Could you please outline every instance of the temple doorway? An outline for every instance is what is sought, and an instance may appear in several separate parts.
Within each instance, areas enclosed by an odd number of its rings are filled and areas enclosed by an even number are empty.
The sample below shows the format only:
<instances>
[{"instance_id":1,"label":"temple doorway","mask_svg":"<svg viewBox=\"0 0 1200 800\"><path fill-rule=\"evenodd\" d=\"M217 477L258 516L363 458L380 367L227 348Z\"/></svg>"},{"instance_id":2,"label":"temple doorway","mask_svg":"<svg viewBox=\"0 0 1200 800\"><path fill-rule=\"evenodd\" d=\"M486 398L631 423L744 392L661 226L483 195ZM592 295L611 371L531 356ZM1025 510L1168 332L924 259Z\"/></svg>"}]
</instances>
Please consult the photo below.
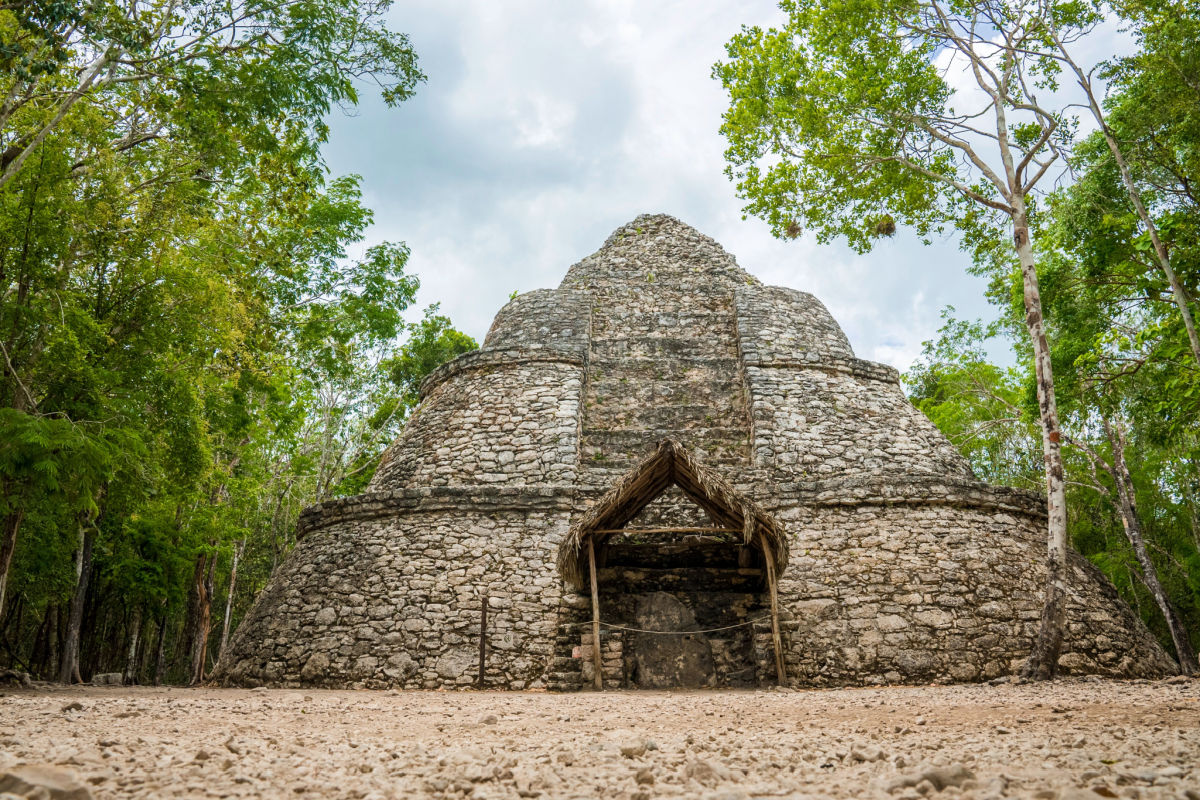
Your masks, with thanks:
<instances>
[{"instance_id":1,"label":"temple doorway","mask_svg":"<svg viewBox=\"0 0 1200 800\"><path fill-rule=\"evenodd\" d=\"M667 440L653 454L619 480L573 527L559 551L558 566L566 581L589 597L590 623L580 625L574 655L581 660L581 680L595 688L745 688L786 681L778 621L776 579L786 565L786 542L777 522L710 469L696 462L681 444Z\"/></svg>"}]
</instances>

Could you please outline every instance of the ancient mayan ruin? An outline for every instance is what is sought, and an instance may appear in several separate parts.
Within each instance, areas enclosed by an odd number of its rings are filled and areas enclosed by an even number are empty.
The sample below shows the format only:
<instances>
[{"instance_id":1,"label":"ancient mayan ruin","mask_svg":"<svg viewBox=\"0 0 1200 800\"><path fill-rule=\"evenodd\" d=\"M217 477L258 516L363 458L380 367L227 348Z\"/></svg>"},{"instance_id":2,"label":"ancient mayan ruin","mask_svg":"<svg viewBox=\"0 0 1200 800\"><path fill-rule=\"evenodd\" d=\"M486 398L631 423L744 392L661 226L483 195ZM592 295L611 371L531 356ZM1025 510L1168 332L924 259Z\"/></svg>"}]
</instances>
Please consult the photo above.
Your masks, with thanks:
<instances>
[{"instance_id":1,"label":"ancient mayan ruin","mask_svg":"<svg viewBox=\"0 0 1200 800\"><path fill-rule=\"evenodd\" d=\"M894 368L858 359L827 309L809 293L762 285L715 242L668 215L641 216L613 233L600 250L571 267L559 288L521 294L500 310L482 348L443 366L424 382L421 407L385 455L367 493L307 509L300 520L300 540L236 633L214 674L222 684L428 688L477 684L486 606L483 684L493 688L689 687L818 686L986 680L1015 672L1030 649L1040 612L1046 523L1040 497L978 482L960 453L905 398ZM1175 673L1175 665L1096 569L1073 555L1069 634L1061 664L1068 673L1151 678Z\"/></svg>"}]
</instances>

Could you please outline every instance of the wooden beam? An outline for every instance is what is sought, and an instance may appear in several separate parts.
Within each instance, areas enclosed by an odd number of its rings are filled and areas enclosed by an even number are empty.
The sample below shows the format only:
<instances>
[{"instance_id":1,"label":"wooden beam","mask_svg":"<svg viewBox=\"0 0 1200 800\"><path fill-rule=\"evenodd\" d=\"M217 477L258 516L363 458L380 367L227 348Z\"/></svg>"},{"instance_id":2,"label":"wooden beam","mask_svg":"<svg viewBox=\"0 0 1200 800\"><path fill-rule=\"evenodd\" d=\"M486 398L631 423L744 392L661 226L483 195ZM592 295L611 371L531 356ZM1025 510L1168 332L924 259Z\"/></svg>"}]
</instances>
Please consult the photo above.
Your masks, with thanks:
<instances>
[{"instance_id":1,"label":"wooden beam","mask_svg":"<svg viewBox=\"0 0 1200 800\"><path fill-rule=\"evenodd\" d=\"M588 540L589 569L591 593L592 617L594 676L594 686L596 690L603 690L602 663L598 591L598 585L594 544L594 537L589 535Z\"/></svg>"},{"instance_id":2,"label":"wooden beam","mask_svg":"<svg viewBox=\"0 0 1200 800\"><path fill-rule=\"evenodd\" d=\"M663 527L661 528L628 528L596 529L591 533L602 534L611 534L634 533L642 534L655 533L739 533L741 529L729 528L705 527Z\"/></svg>"},{"instance_id":3,"label":"wooden beam","mask_svg":"<svg viewBox=\"0 0 1200 800\"><path fill-rule=\"evenodd\" d=\"M479 668L477 678L477 685L481 690L484 686L486 667L487 629L488 599L487 594L483 594L481 601L481 621L479 647Z\"/></svg>"},{"instance_id":4,"label":"wooden beam","mask_svg":"<svg viewBox=\"0 0 1200 800\"><path fill-rule=\"evenodd\" d=\"M778 685L787 686L787 678L782 649L782 645L779 622L778 600L774 558L764 532L760 529L759 534L765 562L770 600L773 646L775 657Z\"/></svg>"}]
</instances>

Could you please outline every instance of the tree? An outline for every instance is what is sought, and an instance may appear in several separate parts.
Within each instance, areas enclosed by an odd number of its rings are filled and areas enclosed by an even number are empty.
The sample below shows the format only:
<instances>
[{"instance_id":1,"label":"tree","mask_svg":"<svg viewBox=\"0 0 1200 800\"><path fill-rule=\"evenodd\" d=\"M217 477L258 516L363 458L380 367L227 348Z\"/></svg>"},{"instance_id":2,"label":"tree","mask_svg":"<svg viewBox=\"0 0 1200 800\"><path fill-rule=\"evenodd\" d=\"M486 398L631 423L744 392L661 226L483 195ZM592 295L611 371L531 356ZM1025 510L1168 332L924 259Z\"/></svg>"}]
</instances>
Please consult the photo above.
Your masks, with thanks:
<instances>
[{"instance_id":1,"label":"tree","mask_svg":"<svg viewBox=\"0 0 1200 800\"><path fill-rule=\"evenodd\" d=\"M1027 371L1017 367L1001 368L990 362L987 352L988 345L1008 341L1004 326L996 323L967 322L953 318L953 307L942 311L943 324L936 340L925 342L922 354L904 375L910 401L928 417L969 461L976 476L989 483L1035 489L1044 479L1036 403L1030 403L1026 390L1031 381Z\"/></svg>"},{"instance_id":2,"label":"tree","mask_svg":"<svg viewBox=\"0 0 1200 800\"><path fill-rule=\"evenodd\" d=\"M1149 548L1153 542L1139 501L1132 463L1159 448L1139 418L1159 418L1158 426L1173 430L1168 439L1175 448L1193 439L1194 404L1170 388L1196 373L1196 362L1185 346L1176 347L1171 282L1164 286L1152 260L1158 256L1146 233L1137 231L1140 215L1120 211L1130 202L1125 172L1109 159L1085 159L1086 171L1077 182L1051 197L1040 259L1048 277L1047 306L1055 323L1055 360L1072 433L1066 441L1085 458L1077 470L1088 474L1078 482L1091 487L1112 505L1131 551L1137 576L1161 614L1183 674L1194 674L1198 669L1196 655L1181 615L1166 590ZM1079 148L1086 154L1107 146L1100 131Z\"/></svg>"},{"instance_id":3,"label":"tree","mask_svg":"<svg viewBox=\"0 0 1200 800\"><path fill-rule=\"evenodd\" d=\"M1171 249L1152 213L1147 201L1159 201L1160 210L1171 211L1164 185L1151 178L1157 168L1161 176L1164 159L1166 171L1190 196L1188 169L1182 159L1157 142L1163 129L1172 140L1185 128L1200 97L1200 84L1193 79L1200 69L1200 47L1195 36L1200 33L1200 15L1186 4L1152 2L1119 4L1117 9L1133 19L1141 48L1135 56L1115 60L1101 71L1104 76L1116 79L1117 92L1107 105L1115 114L1113 120L1105 107L1105 99L1096 81L1097 66L1081 64L1070 48L1078 25L1097 24L1108 9L1105 4L1075 8L1067 15L1052 13L1041 15L1040 23L1053 49L1050 54L1075 78L1097 127L1095 137L1102 140L1131 205L1145 233L1158 266L1165 277L1184 326L1193 357L1200 365L1200 344L1187 291L1172 262ZM1099 148L1092 147L1085 155L1095 165ZM1139 138L1155 143L1138 154ZM1126 150L1142 157L1131 163ZM1148 117L1155 121L1147 127Z\"/></svg>"},{"instance_id":4,"label":"tree","mask_svg":"<svg viewBox=\"0 0 1200 800\"><path fill-rule=\"evenodd\" d=\"M334 103L356 102L355 79L374 80L389 106L408 98L422 77L406 36L389 31L381 21L391 3L362 0L270 0L243 2L157 0L129 5L108 0L81 4L38 1L6 6L0 13L0 62L5 68L0 84L1 190L13 180L46 140L90 108L107 110L106 146L81 152L71 170L81 173L107 153L127 152L170 135L173 126L194 124L207 115L209 123L226 122L204 133L214 143L231 130L247 137L257 149L274 138L272 129L283 116L297 112L318 143L324 136L322 117ZM127 102L113 104L114 95Z\"/></svg>"},{"instance_id":5,"label":"tree","mask_svg":"<svg viewBox=\"0 0 1200 800\"><path fill-rule=\"evenodd\" d=\"M355 178L329 178L319 150L326 136L324 117L335 106L355 103L363 81L375 81L389 105L405 99L423 78L407 39L382 25L388 3L359 0L269 0L252 3L162 0L139 4L39 2L0 7L0 398L0 597L17 597L16 620L0 599L0 614L42 675L75 678L113 655L98 642L116 635L121 668L136 679L146 648L156 646L154 672L201 678L210 657L211 602L236 552L243 604L289 542L275 540L304 505L338 484L348 459L333 448L318 479L307 434L318 430L332 442L351 442L375 409L374 387L387 383L377 364L394 348L418 282L405 272L408 250L401 244L375 243L360 260L346 255L371 222ZM231 568L228 607L223 624L238 613ZM147 619L157 624L157 637L142 636Z\"/></svg>"},{"instance_id":6,"label":"tree","mask_svg":"<svg viewBox=\"0 0 1200 800\"><path fill-rule=\"evenodd\" d=\"M438 313L441 304L434 304L427 308L421 321L408 325L409 340L383 366L388 370L392 383L400 392L399 399L402 418L406 418L418 404L420 383L438 366L460 355L479 348L474 339L454 329L449 318Z\"/></svg>"},{"instance_id":7,"label":"tree","mask_svg":"<svg viewBox=\"0 0 1200 800\"><path fill-rule=\"evenodd\" d=\"M1025 324L1032 349L1043 450L1048 519L1046 596L1038 636L1025 670L1029 676L1054 677L1065 628L1067 522L1060 427L1030 224L1037 192L1052 169L1064 167L1063 147L1071 140L1072 124L1059 108L1040 102L1039 93L1052 94L1059 65L1053 58L1042 15L1055 15L1058 38L1068 45L1087 33L1092 20L1068 5L1043 7L979 1L948 6L939 0L869 4L783 0L788 22L780 29L746 28L727 45L729 60L713 69L732 98L721 129L729 141L726 157L748 211L768 220L777 235L794 236L807 224L822 241L840 235L862 251L898 223L913 225L922 235L951 223L978 227L981 217L1000 216L1011 228L1012 249L1022 277ZM943 74L947 68L965 72L985 99L979 108L955 109L956 98Z\"/></svg>"},{"instance_id":8,"label":"tree","mask_svg":"<svg viewBox=\"0 0 1200 800\"><path fill-rule=\"evenodd\" d=\"M1190 485L1187 451L1195 445L1194 402L1178 387L1187 385L1196 365L1180 333L1170 290L1153 262L1154 254L1133 210L1111 159L1084 160L1087 170L1072 184L1048 197L1036 235L1039 276L1050 338L1064 437L1069 529L1074 543L1104 570L1178 658L1182 673L1191 674L1196 662L1184 611L1194 605L1189 587L1200 574L1197 544L1177 487ZM1019 345L1016 328L1023 312L1020 289L1000 255L1007 245L1000 231L973 230L977 269L992 278L989 295L1002 311L1001 319L988 326L949 319L906 376L912 399L970 459L977 474L992 482L1028 486L1027 421L1037 414L1023 376L1014 370L1001 370L988 361L983 344L1008 331ZM1096 135L1076 150L1107 149Z\"/></svg>"}]
</instances>

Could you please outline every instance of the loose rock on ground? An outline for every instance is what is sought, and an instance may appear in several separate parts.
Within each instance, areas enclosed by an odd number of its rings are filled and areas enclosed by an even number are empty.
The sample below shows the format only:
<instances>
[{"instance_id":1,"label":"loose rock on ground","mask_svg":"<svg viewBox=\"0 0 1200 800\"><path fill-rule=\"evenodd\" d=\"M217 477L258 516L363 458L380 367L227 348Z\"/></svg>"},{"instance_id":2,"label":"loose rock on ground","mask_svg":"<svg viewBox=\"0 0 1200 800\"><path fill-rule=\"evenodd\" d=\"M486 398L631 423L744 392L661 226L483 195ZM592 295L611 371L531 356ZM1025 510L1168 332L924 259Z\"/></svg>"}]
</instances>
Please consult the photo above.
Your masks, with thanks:
<instances>
[{"instance_id":1,"label":"loose rock on ground","mask_svg":"<svg viewBox=\"0 0 1200 800\"><path fill-rule=\"evenodd\" d=\"M858 798L894 800L1024 797L1048 800L1093 800L1106 797L1200 799L1200 681L1121 682L1061 681L1048 684L873 688L809 691L543 693L236 690L105 687L15 689L0 698L0 786L30 785L38 771L80 787L71 797L456 798Z\"/></svg>"}]
</instances>

